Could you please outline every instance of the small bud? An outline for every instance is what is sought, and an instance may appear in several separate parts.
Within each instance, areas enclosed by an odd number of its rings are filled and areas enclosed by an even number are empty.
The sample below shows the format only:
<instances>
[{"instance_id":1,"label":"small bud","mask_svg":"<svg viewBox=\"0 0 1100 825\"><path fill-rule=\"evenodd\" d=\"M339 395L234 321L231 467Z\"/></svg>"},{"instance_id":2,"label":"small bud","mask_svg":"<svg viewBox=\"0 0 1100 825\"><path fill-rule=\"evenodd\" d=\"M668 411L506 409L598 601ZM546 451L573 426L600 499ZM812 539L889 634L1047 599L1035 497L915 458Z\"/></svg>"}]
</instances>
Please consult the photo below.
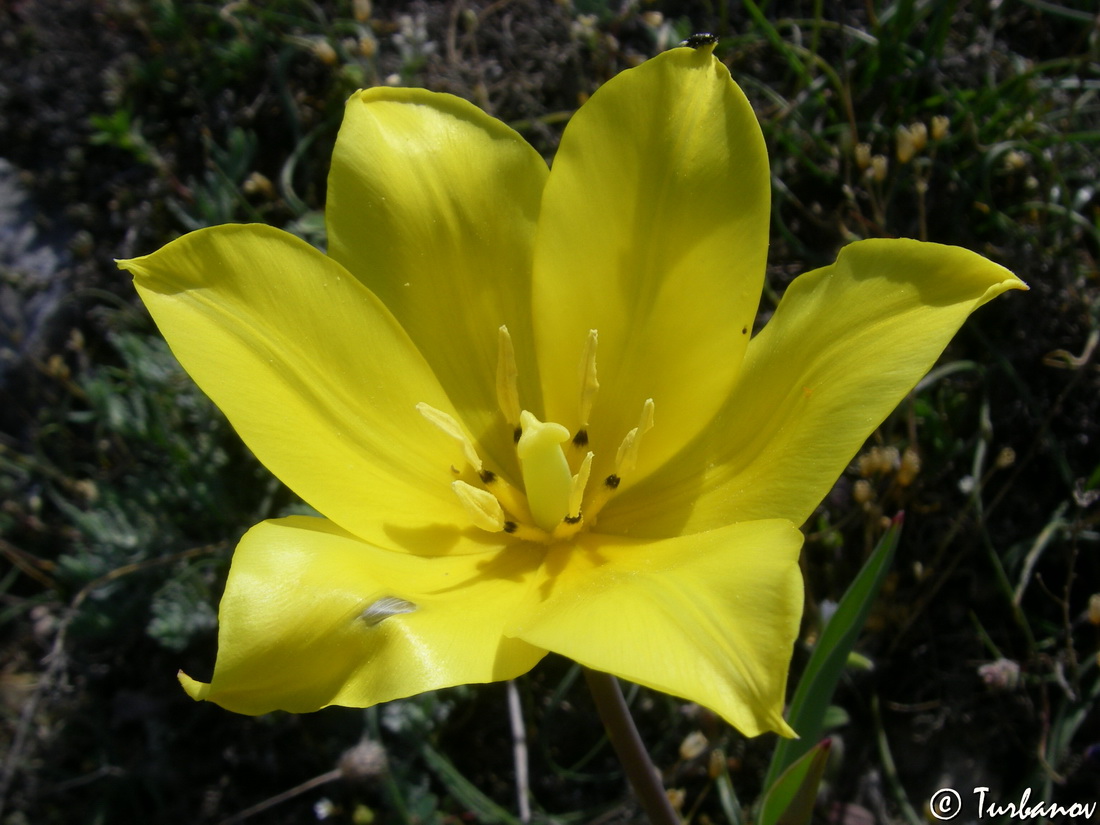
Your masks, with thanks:
<instances>
[{"instance_id":1,"label":"small bud","mask_svg":"<svg viewBox=\"0 0 1100 825\"><path fill-rule=\"evenodd\" d=\"M856 145L854 152L855 162L859 169L866 170L871 164L871 147L869 143L861 142Z\"/></svg>"},{"instance_id":2,"label":"small bud","mask_svg":"<svg viewBox=\"0 0 1100 825\"><path fill-rule=\"evenodd\" d=\"M356 20L360 23L364 23L369 20L372 14L372 4L371 0L353 0L353 14Z\"/></svg>"},{"instance_id":3,"label":"small bud","mask_svg":"<svg viewBox=\"0 0 1100 825\"><path fill-rule=\"evenodd\" d=\"M1010 447L1004 447L999 452L995 461L995 465L997 469L1005 469L1015 464L1016 456L1014 449Z\"/></svg>"},{"instance_id":4,"label":"small bud","mask_svg":"<svg viewBox=\"0 0 1100 825\"><path fill-rule=\"evenodd\" d=\"M666 791L667 797L673 809L677 812L681 810L686 799L686 793L683 789L677 788L671 788Z\"/></svg>"},{"instance_id":5,"label":"small bud","mask_svg":"<svg viewBox=\"0 0 1100 825\"><path fill-rule=\"evenodd\" d=\"M1100 627L1100 593L1090 596L1087 612L1089 622Z\"/></svg>"},{"instance_id":6,"label":"small bud","mask_svg":"<svg viewBox=\"0 0 1100 825\"><path fill-rule=\"evenodd\" d=\"M326 39L318 39L313 42L312 49L314 56L326 65L331 66L335 65L338 61L338 56L333 46Z\"/></svg>"},{"instance_id":7,"label":"small bud","mask_svg":"<svg viewBox=\"0 0 1100 825\"><path fill-rule=\"evenodd\" d=\"M921 470L921 460L919 454L911 447L905 450L901 457L896 477L898 484L904 487L910 485Z\"/></svg>"},{"instance_id":8,"label":"small bud","mask_svg":"<svg viewBox=\"0 0 1100 825\"><path fill-rule=\"evenodd\" d=\"M695 731L687 735L680 745L679 751L681 759L686 761L694 759L706 751L709 743L703 732Z\"/></svg>"},{"instance_id":9,"label":"small bud","mask_svg":"<svg viewBox=\"0 0 1100 825\"><path fill-rule=\"evenodd\" d=\"M386 752L382 745L369 739L363 739L358 744L344 752L341 756L337 766L343 777L350 780L360 780L380 776L387 770L387 759Z\"/></svg>"},{"instance_id":10,"label":"small bud","mask_svg":"<svg viewBox=\"0 0 1100 825\"><path fill-rule=\"evenodd\" d=\"M1013 149L1005 154L1003 163L1007 171L1018 171L1024 168L1027 164L1027 157L1022 153Z\"/></svg>"},{"instance_id":11,"label":"small bud","mask_svg":"<svg viewBox=\"0 0 1100 825\"><path fill-rule=\"evenodd\" d=\"M912 124L909 128L909 134L915 150L918 154L926 147L928 138L928 130L924 123L918 122Z\"/></svg>"},{"instance_id":12,"label":"small bud","mask_svg":"<svg viewBox=\"0 0 1100 825\"><path fill-rule=\"evenodd\" d=\"M933 140L938 141L942 140L949 134L950 128L950 122L949 118L943 115L937 115L932 118L932 122L931 135Z\"/></svg>"},{"instance_id":13,"label":"small bud","mask_svg":"<svg viewBox=\"0 0 1100 825\"><path fill-rule=\"evenodd\" d=\"M722 750L717 748L711 751L708 761L708 769L707 767L708 777L712 780L716 780L726 769L726 755Z\"/></svg>"},{"instance_id":14,"label":"small bud","mask_svg":"<svg viewBox=\"0 0 1100 825\"><path fill-rule=\"evenodd\" d=\"M896 130L895 134L896 150L896 158L900 163L905 164L909 162L917 152L916 144L909 129L903 126L899 126Z\"/></svg>"},{"instance_id":15,"label":"small bud","mask_svg":"<svg viewBox=\"0 0 1100 825\"><path fill-rule=\"evenodd\" d=\"M979 667L978 672L983 681L992 691L1007 691L1014 690L1020 683L1020 667L1017 662L1003 658L994 662L985 664Z\"/></svg>"},{"instance_id":16,"label":"small bud","mask_svg":"<svg viewBox=\"0 0 1100 825\"><path fill-rule=\"evenodd\" d=\"M64 381L68 379L72 372L60 354L54 353L47 360L45 371L48 376Z\"/></svg>"},{"instance_id":17,"label":"small bud","mask_svg":"<svg viewBox=\"0 0 1100 825\"><path fill-rule=\"evenodd\" d=\"M874 493L870 483L864 479L860 479L855 482L852 489L852 498L857 504L864 505L871 501L874 497Z\"/></svg>"},{"instance_id":18,"label":"small bud","mask_svg":"<svg viewBox=\"0 0 1100 825\"><path fill-rule=\"evenodd\" d=\"M885 474L892 472L898 469L901 461L898 449L894 446L879 448L880 473Z\"/></svg>"},{"instance_id":19,"label":"small bud","mask_svg":"<svg viewBox=\"0 0 1100 825\"><path fill-rule=\"evenodd\" d=\"M264 198L273 199L276 195L274 186L270 180L262 174L254 171L248 177L242 184L242 189L245 194L250 195L257 195Z\"/></svg>"},{"instance_id":20,"label":"small bud","mask_svg":"<svg viewBox=\"0 0 1100 825\"><path fill-rule=\"evenodd\" d=\"M886 178L888 170L888 160L884 155L876 154L871 159L871 167L870 169L872 178L878 183L882 183Z\"/></svg>"}]
</instances>

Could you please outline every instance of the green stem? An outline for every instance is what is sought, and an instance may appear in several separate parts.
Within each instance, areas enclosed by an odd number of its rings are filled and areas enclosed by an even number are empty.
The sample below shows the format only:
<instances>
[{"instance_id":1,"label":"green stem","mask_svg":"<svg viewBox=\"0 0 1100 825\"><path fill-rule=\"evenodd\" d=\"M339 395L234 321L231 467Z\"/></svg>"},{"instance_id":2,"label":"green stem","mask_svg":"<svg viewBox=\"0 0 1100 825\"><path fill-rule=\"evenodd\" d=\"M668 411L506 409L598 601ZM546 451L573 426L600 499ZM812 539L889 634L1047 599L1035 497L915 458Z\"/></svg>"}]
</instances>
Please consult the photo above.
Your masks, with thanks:
<instances>
[{"instance_id":1,"label":"green stem","mask_svg":"<svg viewBox=\"0 0 1100 825\"><path fill-rule=\"evenodd\" d=\"M628 778L646 813L651 825L682 825L680 818L673 809L664 788L659 774L650 759L628 709L618 682L614 676L583 667L585 677L610 741L623 766Z\"/></svg>"}]
</instances>

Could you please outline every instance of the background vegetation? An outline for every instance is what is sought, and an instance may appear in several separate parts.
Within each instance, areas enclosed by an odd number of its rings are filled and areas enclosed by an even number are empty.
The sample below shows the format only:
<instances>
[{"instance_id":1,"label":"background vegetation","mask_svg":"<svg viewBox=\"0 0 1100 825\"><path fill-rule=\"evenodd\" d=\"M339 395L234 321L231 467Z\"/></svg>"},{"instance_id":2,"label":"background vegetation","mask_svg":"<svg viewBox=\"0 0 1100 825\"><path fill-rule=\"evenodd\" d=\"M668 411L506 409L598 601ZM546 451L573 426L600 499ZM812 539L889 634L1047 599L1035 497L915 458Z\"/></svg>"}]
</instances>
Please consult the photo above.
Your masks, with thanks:
<instances>
[{"instance_id":1,"label":"background vegetation","mask_svg":"<svg viewBox=\"0 0 1100 825\"><path fill-rule=\"evenodd\" d=\"M804 561L809 600L796 674L828 613L896 510L906 510L906 528L890 578L835 701L833 758L817 815L833 822L921 822L932 790L989 786L993 798L1098 801L1100 724L1093 708L1100 688L1100 359L1100 194L1100 31L1092 0L897 2L498 0L212 2L58 0L0 4L0 233L0 822L9 823L221 822L317 776L313 786L249 818L250 822L429 823L517 821L505 685L454 689L374 709L244 718L188 700L174 681L177 668L207 674L214 658L216 606L234 542L251 523L294 509L295 499L260 467L172 359L112 258L147 253L184 230L230 221L266 221L321 244L326 167L346 95L358 87L392 82L457 93L513 125L550 158L567 117L604 80L700 30L720 35L717 53L747 91L762 121L773 161L774 222L764 321L793 274L832 261L839 246L859 237L908 236L967 246L1013 268L1032 288L994 302L969 321L938 367L879 430L808 524ZM636 814L575 668L552 657L516 684L530 744L534 819L563 822L631 820ZM693 822L725 822L757 794L773 739L746 741L705 710L641 690L632 703L656 759ZM337 760L367 736L356 763Z\"/></svg>"}]
</instances>

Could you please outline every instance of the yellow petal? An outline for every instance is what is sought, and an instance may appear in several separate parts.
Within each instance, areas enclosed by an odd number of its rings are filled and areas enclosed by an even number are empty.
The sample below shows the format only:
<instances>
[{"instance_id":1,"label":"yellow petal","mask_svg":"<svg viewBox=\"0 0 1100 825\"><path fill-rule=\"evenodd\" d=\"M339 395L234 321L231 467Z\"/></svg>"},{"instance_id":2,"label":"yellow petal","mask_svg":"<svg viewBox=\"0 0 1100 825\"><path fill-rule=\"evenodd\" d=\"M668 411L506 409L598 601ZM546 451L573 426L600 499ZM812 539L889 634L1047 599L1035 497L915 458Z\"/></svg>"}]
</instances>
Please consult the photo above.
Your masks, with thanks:
<instances>
[{"instance_id":1,"label":"yellow petal","mask_svg":"<svg viewBox=\"0 0 1100 825\"><path fill-rule=\"evenodd\" d=\"M617 76L601 87L573 118L565 131L545 192L536 243L534 285L536 333L547 418L577 429L582 388L577 375L591 328L598 330L597 372L600 386L589 427L590 442L615 448L633 426L647 398L655 400L656 424L640 453L637 470L624 483L643 477L694 437L724 401L740 367L761 292L768 238L770 184L765 145L753 111L726 68L705 49L674 49ZM603 476L614 456L596 449L596 476Z\"/></svg>"},{"instance_id":2,"label":"yellow petal","mask_svg":"<svg viewBox=\"0 0 1100 825\"><path fill-rule=\"evenodd\" d=\"M365 540L388 546L418 547L421 552L453 552L469 522L451 490L451 462L463 463L459 449L416 411L418 401L449 411L451 405L420 354L381 303L341 266L293 236L265 225L215 227L188 234L151 255L118 264L133 274L138 291L183 367L215 402L261 461L314 508Z\"/></svg>"},{"instance_id":3,"label":"yellow petal","mask_svg":"<svg viewBox=\"0 0 1100 825\"><path fill-rule=\"evenodd\" d=\"M698 535L650 543L583 533L573 546L553 547L544 564L528 607L508 632L537 646L563 654L590 668L609 672L646 686L692 700L713 709L748 736L769 730L791 735L782 717L787 672L803 606L802 581L797 560L803 537L790 523L776 520L733 525Z\"/></svg>"},{"instance_id":4,"label":"yellow petal","mask_svg":"<svg viewBox=\"0 0 1100 825\"><path fill-rule=\"evenodd\" d=\"M843 248L835 264L800 276L790 285L772 319L750 345L742 374L728 404L707 433L653 478L610 503L601 515L600 530L658 536L706 530L735 521L779 517L801 525L816 507L864 441L926 373L971 312L1008 289L1027 289L1010 271L962 248L906 240L867 240Z\"/></svg>"},{"instance_id":5,"label":"yellow petal","mask_svg":"<svg viewBox=\"0 0 1100 825\"><path fill-rule=\"evenodd\" d=\"M235 553L219 615L219 652L211 683L203 683L181 674L181 682L192 698L209 700L237 713L260 714L279 709L305 713L331 704L362 707L452 685L509 679L528 671L546 652L524 642L501 636L504 623L525 595L539 557L508 549L491 556L428 558L383 550L362 542L323 519L295 517L258 524L244 536Z\"/></svg>"},{"instance_id":6,"label":"yellow petal","mask_svg":"<svg viewBox=\"0 0 1100 825\"><path fill-rule=\"evenodd\" d=\"M539 392L531 336L530 276L534 231L547 170L545 162L517 133L460 98L414 89L373 88L350 98L333 156L326 209L330 255L369 286L390 309L428 360L462 417L497 465L515 469L510 428L502 425L497 412L496 385L499 327L506 324L513 334L522 404L537 405Z\"/></svg>"}]
</instances>

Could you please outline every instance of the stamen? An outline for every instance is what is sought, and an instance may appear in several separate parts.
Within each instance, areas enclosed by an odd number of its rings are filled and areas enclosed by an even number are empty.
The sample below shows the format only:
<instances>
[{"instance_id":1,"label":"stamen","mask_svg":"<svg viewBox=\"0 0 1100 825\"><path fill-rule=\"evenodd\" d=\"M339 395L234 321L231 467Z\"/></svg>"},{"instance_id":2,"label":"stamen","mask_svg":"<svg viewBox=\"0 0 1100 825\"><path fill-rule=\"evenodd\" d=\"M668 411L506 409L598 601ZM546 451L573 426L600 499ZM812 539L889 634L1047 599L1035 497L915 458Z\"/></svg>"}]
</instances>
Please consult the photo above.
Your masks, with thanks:
<instances>
[{"instance_id":1,"label":"stamen","mask_svg":"<svg viewBox=\"0 0 1100 825\"><path fill-rule=\"evenodd\" d=\"M462 481L453 481L452 488L474 525L489 532L499 532L505 529L505 518L500 503L492 493L475 487Z\"/></svg>"},{"instance_id":2,"label":"stamen","mask_svg":"<svg viewBox=\"0 0 1100 825\"><path fill-rule=\"evenodd\" d=\"M506 511L517 518L529 521L531 516L526 500L523 494L504 478L488 470L484 470L479 473L479 478L489 492L494 495Z\"/></svg>"},{"instance_id":3,"label":"stamen","mask_svg":"<svg viewBox=\"0 0 1100 825\"><path fill-rule=\"evenodd\" d=\"M579 413L580 429L574 440L578 447L584 447L587 443L587 430L591 411L599 386L596 370L596 352L598 340L598 333L596 329L591 329L586 340L579 371L579 378L581 389ZM579 444L577 440L583 431L584 435Z\"/></svg>"},{"instance_id":4,"label":"stamen","mask_svg":"<svg viewBox=\"0 0 1100 825\"><path fill-rule=\"evenodd\" d=\"M652 399L647 399L645 403L637 426L629 431L618 449L613 472L604 479L603 483L594 489L585 507L584 518L589 527L593 526L600 511L614 495L621 484L623 475L631 472L635 469L642 435L653 427L655 406Z\"/></svg>"},{"instance_id":5,"label":"stamen","mask_svg":"<svg viewBox=\"0 0 1100 825\"><path fill-rule=\"evenodd\" d=\"M515 538L525 541L540 543L547 543L550 539L550 535L545 531L529 523L512 521L505 521L504 532Z\"/></svg>"},{"instance_id":6,"label":"stamen","mask_svg":"<svg viewBox=\"0 0 1100 825\"><path fill-rule=\"evenodd\" d=\"M417 609L417 605L401 598L391 596L387 596L374 601L360 613L359 618L366 624L372 628L391 616L410 613Z\"/></svg>"},{"instance_id":7,"label":"stamen","mask_svg":"<svg viewBox=\"0 0 1100 825\"><path fill-rule=\"evenodd\" d=\"M539 421L533 414L525 410L521 414L522 435L517 447L529 507L535 524L547 532L551 532L568 513L572 480L572 475L560 445L569 438L569 431L560 424Z\"/></svg>"},{"instance_id":8,"label":"stamen","mask_svg":"<svg viewBox=\"0 0 1100 825\"><path fill-rule=\"evenodd\" d=\"M567 521L579 521L581 517L581 508L584 494L590 475L594 454L589 450L572 480L572 486L570 491Z\"/></svg>"},{"instance_id":9,"label":"stamen","mask_svg":"<svg viewBox=\"0 0 1100 825\"><path fill-rule=\"evenodd\" d=\"M594 455L590 450L581 463L577 474L573 476L569 499L569 507L567 515L553 532L553 538L556 542L570 539L583 528L582 502L590 475Z\"/></svg>"},{"instance_id":10,"label":"stamen","mask_svg":"<svg viewBox=\"0 0 1100 825\"><path fill-rule=\"evenodd\" d=\"M496 384L498 403L507 423L518 430L521 411L518 393L518 371L513 344L506 326L502 325L499 329L498 340L498 356Z\"/></svg>"},{"instance_id":11,"label":"stamen","mask_svg":"<svg viewBox=\"0 0 1100 825\"><path fill-rule=\"evenodd\" d=\"M482 469L482 463L473 444L463 431L460 425L452 416L429 405L422 402L417 404L416 408L424 418L439 428L442 432L456 441L461 445L466 459L476 472L480 473Z\"/></svg>"},{"instance_id":12,"label":"stamen","mask_svg":"<svg viewBox=\"0 0 1100 825\"><path fill-rule=\"evenodd\" d=\"M615 462L616 474L620 476L631 471L635 468L642 435L652 428L654 421L654 402L650 397L644 404L638 426L629 431L618 449Z\"/></svg>"}]
</instances>

